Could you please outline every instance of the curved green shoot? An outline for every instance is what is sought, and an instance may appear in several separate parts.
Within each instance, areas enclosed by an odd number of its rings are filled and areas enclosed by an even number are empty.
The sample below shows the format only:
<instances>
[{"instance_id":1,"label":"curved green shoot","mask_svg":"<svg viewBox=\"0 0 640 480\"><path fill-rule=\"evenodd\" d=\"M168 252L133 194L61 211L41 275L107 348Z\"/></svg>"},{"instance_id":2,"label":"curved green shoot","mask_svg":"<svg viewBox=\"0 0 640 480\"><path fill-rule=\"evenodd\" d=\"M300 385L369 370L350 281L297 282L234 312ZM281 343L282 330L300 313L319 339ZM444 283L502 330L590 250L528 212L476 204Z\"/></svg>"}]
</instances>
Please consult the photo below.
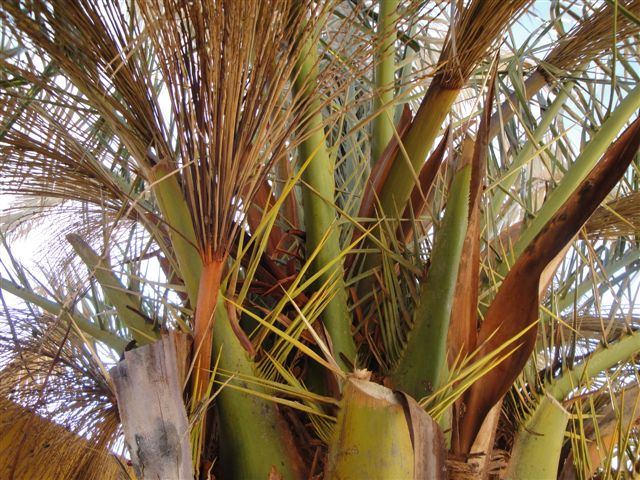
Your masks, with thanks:
<instances>
[{"instance_id":1,"label":"curved green shoot","mask_svg":"<svg viewBox=\"0 0 640 480\"><path fill-rule=\"evenodd\" d=\"M560 456L564 439L564 435L569 417L569 413L559 404L557 400L549 396L545 396L520 431L517 438L511 457L507 478L511 480L531 480L543 478L556 478Z\"/></svg>"}]
</instances>

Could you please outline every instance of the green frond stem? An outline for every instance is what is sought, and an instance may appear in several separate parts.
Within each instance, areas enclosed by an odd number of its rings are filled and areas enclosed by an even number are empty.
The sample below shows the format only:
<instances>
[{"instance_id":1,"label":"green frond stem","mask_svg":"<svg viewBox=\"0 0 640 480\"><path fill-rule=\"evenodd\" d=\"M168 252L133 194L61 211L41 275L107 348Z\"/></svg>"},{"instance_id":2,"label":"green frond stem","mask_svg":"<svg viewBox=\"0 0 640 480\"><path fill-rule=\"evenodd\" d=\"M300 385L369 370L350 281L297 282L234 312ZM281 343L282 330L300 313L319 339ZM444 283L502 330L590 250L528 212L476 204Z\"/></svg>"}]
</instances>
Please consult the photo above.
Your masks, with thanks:
<instances>
[{"instance_id":1,"label":"green frond stem","mask_svg":"<svg viewBox=\"0 0 640 480\"><path fill-rule=\"evenodd\" d=\"M579 365L566 371L546 387L547 395L540 401L533 414L520 432L511 457L509 478L517 479L540 478L555 478L569 415L559 402L565 400L570 392L581 385L586 385L590 379L623 361L630 359L640 351L640 332L635 332L608 346L598 349Z\"/></svg>"},{"instance_id":2,"label":"green frond stem","mask_svg":"<svg viewBox=\"0 0 640 480\"><path fill-rule=\"evenodd\" d=\"M436 424L413 400L378 384L352 376L346 382L333 438L330 444L327 468L327 478L354 480L366 478L395 479L410 479L427 478L437 480L445 478L442 468L444 453L444 441Z\"/></svg>"},{"instance_id":3,"label":"green frond stem","mask_svg":"<svg viewBox=\"0 0 640 480\"><path fill-rule=\"evenodd\" d=\"M356 348L351 329L351 318L348 308L348 298L341 267L341 263L335 264L334 260L340 257L341 248L338 228L336 223L337 213L334 205L328 201L335 198L334 161L330 155L325 142L321 105L319 98L312 98L304 102L307 107L310 118L301 134L306 138L299 147L300 164L308 163L302 175L302 195L307 252L312 252L322 245L321 249L313 262L312 271L317 272L333 262L334 266L326 271L318 283L324 285L329 279L337 278L336 293L326 307L322 315L323 322L331 338L336 359L343 371L349 371L352 367L342 359L343 354L350 362L355 363ZM317 53L309 39L306 43L297 62L297 74L293 84L294 95L304 98L311 96L312 85L317 81L318 69Z\"/></svg>"},{"instance_id":4,"label":"green frond stem","mask_svg":"<svg viewBox=\"0 0 640 480\"><path fill-rule=\"evenodd\" d=\"M118 352L123 352L129 341L101 328L96 324L92 323L81 317L70 313L61 305L43 297L26 288L22 287L7 279L0 277L0 289L18 297L27 302L37 306L46 312L57 317L67 318L78 328L84 333L112 348Z\"/></svg>"},{"instance_id":5,"label":"green frond stem","mask_svg":"<svg viewBox=\"0 0 640 480\"><path fill-rule=\"evenodd\" d=\"M285 423L281 418L273 402L234 388L223 388L216 395L216 402L219 412L222 439L220 458L223 470L231 478L266 478L274 471L285 479L301 478L302 464ZM220 370L246 377L255 377L254 364L233 329L220 288L221 263L201 267L202 274L200 283L196 311L194 349L196 356L194 370L195 385L192 411L210 399L211 356L218 357L217 366ZM255 391L261 388L235 378L230 381L236 386ZM205 414L198 421L199 434L193 438L206 439L204 427ZM201 451L200 446L192 445L194 449ZM255 448L245 448L251 444ZM267 394L258 390L259 394Z\"/></svg>"},{"instance_id":6,"label":"green frond stem","mask_svg":"<svg viewBox=\"0 0 640 480\"><path fill-rule=\"evenodd\" d=\"M128 291L113 272L105 259L97 254L80 236L71 233L66 237L74 250L103 289L105 295L117 310L118 316L127 327L139 345L143 345L152 342L158 338L158 332L154 329L154 324L141 314L139 300Z\"/></svg>"},{"instance_id":7,"label":"green frond stem","mask_svg":"<svg viewBox=\"0 0 640 480\"><path fill-rule=\"evenodd\" d=\"M426 280L421 286L418 306L414 314L414 326L408 337L405 349L391 376L396 387L419 399L437 390L447 378L447 338L461 255L468 222L471 165L467 164L456 173L453 180L442 225L437 234L431 257L431 263Z\"/></svg>"},{"instance_id":8,"label":"green frond stem","mask_svg":"<svg viewBox=\"0 0 640 480\"><path fill-rule=\"evenodd\" d=\"M388 175L381 188L379 198L382 216L388 219L397 218L397 212L403 212L407 206L409 202L425 158L441 129L442 124L459 93L459 89L451 89L445 88L438 84L432 84L423 100L417 113L403 138L391 165ZM366 254L363 261L362 271L367 272L377 267L380 262L378 254ZM372 280L368 279L358 284L358 296L362 297L370 292ZM379 238L382 234L380 228L375 228L373 235Z\"/></svg>"},{"instance_id":9,"label":"green frond stem","mask_svg":"<svg viewBox=\"0 0 640 480\"><path fill-rule=\"evenodd\" d=\"M624 126L640 107L640 86L637 86L626 96L608 119L604 121L600 128L565 174L560 183L551 193L534 218L524 231L514 246L514 254L517 259L536 236L568 199L593 168L606 150L610 146Z\"/></svg>"},{"instance_id":10,"label":"green frond stem","mask_svg":"<svg viewBox=\"0 0 640 480\"><path fill-rule=\"evenodd\" d=\"M202 262L196 246L196 237L190 213L177 179L175 170L165 163L158 163L151 170L152 189L162 216L168 227L170 238L180 270L179 275L184 282L192 305L196 305L202 269Z\"/></svg>"},{"instance_id":11,"label":"green frond stem","mask_svg":"<svg viewBox=\"0 0 640 480\"><path fill-rule=\"evenodd\" d=\"M578 386L583 385L589 380L600 373L613 367L618 363L630 359L640 351L640 331L636 331L617 341L601 347L590 355L585 361L574 367L567 370L546 389L556 400L561 401L567 398L568 394Z\"/></svg>"},{"instance_id":12,"label":"green frond stem","mask_svg":"<svg viewBox=\"0 0 640 480\"><path fill-rule=\"evenodd\" d=\"M444 121L460 90L444 88L439 84L432 84L423 100L407 133L402 140L402 146L396 155L385 183L380 193L380 202L383 214L388 218L394 218L397 212L402 212L407 204L422 165L429 151L440 131Z\"/></svg>"},{"instance_id":13,"label":"green frond stem","mask_svg":"<svg viewBox=\"0 0 640 480\"><path fill-rule=\"evenodd\" d=\"M490 212L497 214L500 210L505 198L512 187L515 183L518 177L519 170L538 153L539 144L566 102L575 84L574 82L569 82L562 87L554 100L548 108L543 114L540 122L530 138L517 154L509 166L508 170L502 175L496 184L491 187L496 189L491 202L491 208Z\"/></svg>"},{"instance_id":14,"label":"green frond stem","mask_svg":"<svg viewBox=\"0 0 640 480\"><path fill-rule=\"evenodd\" d=\"M373 121L371 147L371 160L372 164L380 159L384 150L393 137L394 127L394 113L391 105L394 99L395 69L395 51L396 29L398 0L379 0L378 32L379 44L375 56L376 67L375 74L375 87L374 110L377 114Z\"/></svg>"},{"instance_id":15,"label":"green frond stem","mask_svg":"<svg viewBox=\"0 0 640 480\"><path fill-rule=\"evenodd\" d=\"M556 399L546 395L540 402L532 415L526 422L519 432L511 455L507 476L509 480L530 480L545 478L551 479L557 477L558 466L568 420L569 414Z\"/></svg>"},{"instance_id":16,"label":"green frond stem","mask_svg":"<svg viewBox=\"0 0 640 480\"><path fill-rule=\"evenodd\" d=\"M274 403L250 394L231 388L222 387L216 399L220 414L220 444L221 452L219 457L226 478L275 478L292 479L301 478L303 469L290 433L280 416ZM230 373L246 377L255 376L252 363L233 331L223 298L220 293L217 298L213 331L213 346L215 356L220 355L219 366ZM242 379L234 378L230 381L241 387L255 391L261 388L256 385L251 385Z\"/></svg>"}]
</instances>

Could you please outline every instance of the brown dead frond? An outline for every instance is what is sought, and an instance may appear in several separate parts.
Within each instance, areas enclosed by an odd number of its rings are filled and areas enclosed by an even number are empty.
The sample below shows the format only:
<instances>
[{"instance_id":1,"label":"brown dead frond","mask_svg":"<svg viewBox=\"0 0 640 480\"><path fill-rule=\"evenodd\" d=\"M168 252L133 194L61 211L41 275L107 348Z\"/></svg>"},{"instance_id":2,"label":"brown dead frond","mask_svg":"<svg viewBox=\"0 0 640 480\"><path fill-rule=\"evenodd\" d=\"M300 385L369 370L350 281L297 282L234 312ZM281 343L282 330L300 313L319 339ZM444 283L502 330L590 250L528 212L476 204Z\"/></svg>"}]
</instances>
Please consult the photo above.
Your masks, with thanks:
<instances>
[{"instance_id":1,"label":"brown dead frond","mask_svg":"<svg viewBox=\"0 0 640 480\"><path fill-rule=\"evenodd\" d=\"M77 91L77 96L72 103L76 104L83 97L102 118L110 130L117 135L136 164L143 169L150 167L149 151L155 151L156 155L166 156L171 150L168 142L167 125L163 116L154 83L158 80L154 73L157 67L147 58L148 51L140 45L141 34L139 22L131 21L137 14L130 6L117 2L100 3L89 0L81 0L72 2L35 0L31 2L30 9L23 9L15 2L4 2L0 17L4 22L15 25L15 29L43 58L52 60Z\"/></svg>"},{"instance_id":2,"label":"brown dead frond","mask_svg":"<svg viewBox=\"0 0 640 480\"><path fill-rule=\"evenodd\" d=\"M178 126L176 156L158 158L181 172L185 195L190 208L199 247L204 259L224 258L229 247L228 239L236 228L236 217L251 199L273 161L286 153L286 139L290 136L291 122L286 120L291 108L286 105L285 95L293 67L292 61L299 49L298 36L306 12L306 4L295 13L289 1L237 1L185 2L169 0L142 2L141 9L147 33L159 58L159 65L168 88L172 112Z\"/></svg>"},{"instance_id":3,"label":"brown dead frond","mask_svg":"<svg viewBox=\"0 0 640 480\"><path fill-rule=\"evenodd\" d=\"M188 3L170 0L145 2L141 6L146 31L159 58L159 66L168 89L173 117L177 122L176 155L158 158L180 173L185 197L189 205L200 251L206 262L226 256L242 215L265 180L272 165L289 157L302 139L298 135L318 110L327 107L332 97L346 88L345 67L334 60L323 66L322 77L315 82L308 82L301 95L290 96L290 80L301 73L296 70L296 60L303 50L305 42L346 42L344 30L321 33L317 26L333 4L329 2L321 7L312 2L295 2L280 0L238 2L234 0ZM308 105L309 98L323 98L330 80L334 91L323 103ZM368 54L364 45L354 58Z\"/></svg>"},{"instance_id":4,"label":"brown dead frond","mask_svg":"<svg viewBox=\"0 0 640 480\"><path fill-rule=\"evenodd\" d=\"M574 71L581 66L599 56L613 46L613 38L614 32L617 39L630 39L640 31L640 25L622 11L623 7L636 17L640 16L640 3L636 0L620 0L616 2L603 2L591 15L583 17L557 44L544 60L544 64L539 69L546 74L559 75Z\"/></svg>"},{"instance_id":5,"label":"brown dead frond","mask_svg":"<svg viewBox=\"0 0 640 480\"><path fill-rule=\"evenodd\" d=\"M513 23L518 16L531 4L531 0L515 0L511 1L495 0L473 0L465 8L462 1L455 2L455 12L447 38L439 60L441 70L434 81L438 82L445 88L457 89L462 88L473 71L482 59L486 57L490 48L495 47L496 39L507 26Z\"/></svg>"},{"instance_id":6,"label":"brown dead frond","mask_svg":"<svg viewBox=\"0 0 640 480\"><path fill-rule=\"evenodd\" d=\"M104 446L98 447L85 438L68 430L61 425L40 416L32 410L17 404L0 393L0 477L21 479L34 478L49 480L55 480L65 478L80 478L90 480L115 479L119 480L133 478L133 470L126 465L126 460L117 457Z\"/></svg>"},{"instance_id":7,"label":"brown dead frond","mask_svg":"<svg viewBox=\"0 0 640 480\"><path fill-rule=\"evenodd\" d=\"M3 192L21 195L80 200L99 205L108 210L118 210L127 194L133 194L133 187L115 173L119 169L130 170L132 166L127 164L126 158L119 156L103 141L112 135L91 111L84 112L81 120L76 110L82 105L76 105L69 109L49 104L57 98L59 92L45 90L40 98L26 104L19 96L21 91L11 91L4 106L3 120L15 115L14 121L1 132L0 139L0 164L3 174ZM94 128L94 133L85 131Z\"/></svg>"},{"instance_id":8,"label":"brown dead frond","mask_svg":"<svg viewBox=\"0 0 640 480\"><path fill-rule=\"evenodd\" d=\"M604 205L600 206L586 224L586 229L589 236L593 238L601 238L614 239L623 236L630 236L640 234L640 195L637 191Z\"/></svg>"},{"instance_id":9,"label":"brown dead frond","mask_svg":"<svg viewBox=\"0 0 640 480\"><path fill-rule=\"evenodd\" d=\"M115 399L105 371L67 322L47 315L39 315L34 312L11 310L6 307L0 317L7 328L0 336L0 398L23 406L52 422L63 424L72 433L85 437L82 441L99 449L111 449L117 447L120 436L120 428Z\"/></svg>"}]
</instances>

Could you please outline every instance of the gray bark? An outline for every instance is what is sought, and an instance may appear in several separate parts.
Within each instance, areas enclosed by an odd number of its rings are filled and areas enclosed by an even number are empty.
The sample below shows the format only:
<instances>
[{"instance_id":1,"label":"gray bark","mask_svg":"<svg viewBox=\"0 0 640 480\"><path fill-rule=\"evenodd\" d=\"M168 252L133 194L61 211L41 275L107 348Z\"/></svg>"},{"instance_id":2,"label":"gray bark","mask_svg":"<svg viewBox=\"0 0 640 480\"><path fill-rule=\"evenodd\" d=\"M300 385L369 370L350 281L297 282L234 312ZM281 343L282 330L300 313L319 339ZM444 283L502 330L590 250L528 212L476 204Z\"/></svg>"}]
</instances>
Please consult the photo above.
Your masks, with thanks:
<instances>
[{"instance_id":1,"label":"gray bark","mask_svg":"<svg viewBox=\"0 0 640 480\"><path fill-rule=\"evenodd\" d=\"M164 480L193 479L193 470L189 437L189 428L182 396L183 374L183 362L177 362L176 344L181 351L180 358L186 358L185 352L186 342L183 336L171 334L154 343L126 352L123 360L109 372L114 384L120 416L125 434L125 439L136 474L140 479L159 479Z\"/></svg>"}]
</instances>

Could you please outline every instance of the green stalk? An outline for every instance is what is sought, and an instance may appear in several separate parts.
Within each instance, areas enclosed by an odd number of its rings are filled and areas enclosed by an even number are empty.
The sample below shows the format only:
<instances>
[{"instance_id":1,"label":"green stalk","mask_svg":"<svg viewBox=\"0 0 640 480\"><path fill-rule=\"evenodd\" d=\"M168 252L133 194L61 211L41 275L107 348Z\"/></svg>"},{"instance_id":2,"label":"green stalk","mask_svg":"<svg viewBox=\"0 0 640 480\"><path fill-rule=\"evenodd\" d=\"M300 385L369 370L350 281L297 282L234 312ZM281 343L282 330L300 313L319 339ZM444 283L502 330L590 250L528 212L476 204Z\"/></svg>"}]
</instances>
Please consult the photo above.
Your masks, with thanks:
<instances>
[{"instance_id":1,"label":"green stalk","mask_svg":"<svg viewBox=\"0 0 640 480\"><path fill-rule=\"evenodd\" d=\"M426 282L421 285L419 303L414 315L414 326L409 335L405 349L392 375L395 386L418 399L438 390L446 378L447 364L447 338L461 255L469 217L469 197L471 165L466 165L455 174L452 184L442 225L437 235L431 257L432 262L428 272Z\"/></svg>"},{"instance_id":2,"label":"green stalk","mask_svg":"<svg viewBox=\"0 0 640 480\"><path fill-rule=\"evenodd\" d=\"M404 212L409 200L425 158L440 130L441 126L460 90L443 88L440 84L432 83L423 100L420 107L407 132L402 139L401 145L392 163L389 173L379 194L379 200L383 216L388 219L396 218L399 212ZM364 255L361 271L368 272L378 267L380 263L380 254L369 253ZM358 296L362 297L369 294L372 287L372 277L358 283ZM374 237L380 238L384 234L378 226L372 233Z\"/></svg>"},{"instance_id":3,"label":"green stalk","mask_svg":"<svg viewBox=\"0 0 640 480\"><path fill-rule=\"evenodd\" d=\"M565 371L560 377L553 382L552 386L547 388L550 394L556 399L560 401L564 400L571 391L575 389L578 385L584 385L586 381L621 362L630 358L637 354L640 350L640 331L637 331L613 343L609 343L606 347L602 346L588 357L586 360L573 368Z\"/></svg>"},{"instance_id":4,"label":"green stalk","mask_svg":"<svg viewBox=\"0 0 640 480\"><path fill-rule=\"evenodd\" d=\"M632 115L637 112L640 107L640 85L629 93L612 114L602 125L563 177L560 183L551 193L534 218L523 232L514 247L515 258L519 257L529 244L561 207L594 167L605 151L611 144Z\"/></svg>"},{"instance_id":5,"label":"green stalk","mask_svg":"<svg viewBox=\"0 0 640 480\"><path fill-rule=\"evenodd\" d=\"M221 439L220 446L221 450L219 458L226 478L266 479L271 478L295 479L301 477L294 446L274 403L227 386L222 388L216 399L220 414ZM255 376L251 361L232 330L222 295L220 293L215 311L214 334L214 356L220 354L219 366L231 374L237 374L245 376ZM260 390L257 386L248 384L242 380L235 378L230 382L245 389Z\"/></svg>"},{"instance_id":6,"label":"green stalk","mask_svg":"<svg viewBox=\"0 0 640 480\"><path fill-rule=\"evenodd\" d=\"M441 129L442 124L459 93L459 89L447 89L438 84L432 83L402 143L403 147L398 152L380 195L380 202L384 215L388 218L395 218L398 212L403 212L409 199L421 167L429 151Z\"/></svg>"},{"instance_id":7,"label":"green stalk","mask_svg":"<svg viewBox=\"0 0 640 480\"><path fill-rule=\"evenodd\" d=\"M398 17L397 11L398 5L398 0L379 0L378 33L380 40L380 45L375 54L376 69L375 74L375 87L376 95L374 99L374 111L378 112L373 122L371 154L371 163L378 161L387 145L392 138L394 132L393 111L390 106L394 99L395 69L395 49L396 31L395 27Z\"/></svg>"},{"instance_id":8,"label":"green stalk","mask_svg":"<svg viewBox=\"0 0 640 480\"><path fill-rule=\"evenodd\" d=\"M105 295L117 310L118 316L130 331L133 337L140 346L152 342L158 338L158 333L154 328L154 324L140 314L140 304L137 298L127 290L110 268L104 258L100 257L80 236L73 234L68 234L67 239L75 251L101 286Z\"/></svg>"},{"instance_id":9,"label":"green stalk","mask_svg":"<svg viewBox=\"0 0 640 480\"><path fill-rule=\"evenodd\" d=\"M566 371L547 388L547 396L542 399L531 418L527 422L519 434L511 458L508 479L551 478L556 477L559 458L569 415L558 402L562 401L577 387L585 384L590 379L620 362L630 358L640 350L640 332L636 332L616 342L597 350L579 365Z\"/></svg>"},{"instance_id":10,"label":"green stalk","mask_svg":"<svg viewBox=\"0 0 640 480\"><path fill-rule=\"evenodd\" d=\"M342 404L335 429L337 436L330 444L327 470L330 478L348 479L381 478L414 478L414 464L412 444L403 409L396 399L392 391L372 383L350 379L345 386Z\"/></svg>"},{"instance_id":11,"label":"green stalk","mask_svg":"<svg viewBox=\"0 0 640 480\"><path fill-rule=\"evenodd\" d=\"M317 82L318 70L317 52L308 38L305 45L301 50L296 69L298 73L293 84L294 95L305 100L309 120L300 134L305 138L299 148L300 164L308 163L302 175L302 193L307 252L312 252L322 245L312 264L312 273L318 272L339 258L341 250L336 220L337 212L331 201L335 198L335 187L334 176L335 162L330 155L325 142L324 130L320 98L310 98L313 94L313 85ZM348 308L348 299L340 261L325 272L318 281L319 286L336 278L336 292L322 314L323 322L331 338L336 359L341 368L346 371L351 370L351 365L343 360L342 355L350 362L355 363L356 349L351 328L351 318Z\"/></svg>"},{"instance_id":12,"label":"green stalk","mask_svg":"<svg viewBox=\"0 0 640 480\"><path fill-rule=\"evenodd\" d=\"M498 213L506 196L518 177L518 172L523 165L534 157L537 153L538 145L554 120L569 97L569 95L575 85L573 82L568 82L560 91L555 99L549 107L544 113L538 126L529 139L513 160L507 171L503 174L498 182L492 187L496 189L491 204L491 208L490 212Z\"/></svg>"},{"instance_id":13,"label":"green stalk","mask_svg":"<svg viewBox=\"0 0 640 480\"><path fill-rule=\"evenodd\" d=\"M538 405L532 415L519 432L511 456L507 476L508 480L549 479L556 478L561 451L567 424L570 414L553 398L545 396Z\"/></svg>"},{"instance_id":14,"label":"green stalk","mask_svg":"<svg viewBox=\"0 0 640 480\"><path fill-rule=\"evenodd\" d=\"M196 247L196 238L191 216L183 195L175 173L167 164L159 163L151 171L152 188L161 213L164 220L167 224L171 241L180 271L180 276L185 284L191 305L196 305L202 267L201 257Z\"/></svg>"},{"instance_id":15,"label":"green stalk","mask_svg":"<svg viewBox=\"0 0 640 480\"><path fill-rule=\"evenodd\" d=\"M108 331L101 329L98 325L91 323L85 319L69 312L61 305L55 302L49 300L35 293L31 290L20 286L6 279L0 277L0 289L16 296L29 303L36 305L48 313L57 317L67 316L81 331L119 352L123 352L126 346L130 342Z\"/></svg>"}]
</instances>

